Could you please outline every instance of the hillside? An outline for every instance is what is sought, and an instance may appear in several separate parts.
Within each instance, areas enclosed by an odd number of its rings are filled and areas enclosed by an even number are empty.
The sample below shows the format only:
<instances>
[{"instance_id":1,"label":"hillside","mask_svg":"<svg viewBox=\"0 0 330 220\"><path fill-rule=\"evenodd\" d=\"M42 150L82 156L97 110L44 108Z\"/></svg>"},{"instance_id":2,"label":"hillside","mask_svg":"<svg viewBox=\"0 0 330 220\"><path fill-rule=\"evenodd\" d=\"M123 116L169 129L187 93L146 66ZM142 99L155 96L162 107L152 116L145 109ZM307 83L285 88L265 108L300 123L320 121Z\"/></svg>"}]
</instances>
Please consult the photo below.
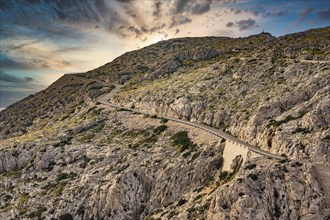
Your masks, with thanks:
<instances>
[{"instance_id":1,"label":"hillside","mask_svg":"<svg viewBox=\"0 0 330 220\"><path fill-rule=\"evenodd\" d=\"M330 27L283 36L278 38L265 33L243 38L209 37L172 39L160 42L138 50L126 53L109 63L85 73L65 75L43 91L19 101L0 112L0 219L28 218L33 219L210 219L325 219L330 216L330 192L328 181L330 174ZM287 158L280 160L260 155L248 158L232 150L235 157L229 169L223 169L229 159L224 156L229 145L228 141L198 128L165 119L174 118L210 126L270 153ZM113 109L107 102L120 107Z\"/></svg>"}]
</instances>

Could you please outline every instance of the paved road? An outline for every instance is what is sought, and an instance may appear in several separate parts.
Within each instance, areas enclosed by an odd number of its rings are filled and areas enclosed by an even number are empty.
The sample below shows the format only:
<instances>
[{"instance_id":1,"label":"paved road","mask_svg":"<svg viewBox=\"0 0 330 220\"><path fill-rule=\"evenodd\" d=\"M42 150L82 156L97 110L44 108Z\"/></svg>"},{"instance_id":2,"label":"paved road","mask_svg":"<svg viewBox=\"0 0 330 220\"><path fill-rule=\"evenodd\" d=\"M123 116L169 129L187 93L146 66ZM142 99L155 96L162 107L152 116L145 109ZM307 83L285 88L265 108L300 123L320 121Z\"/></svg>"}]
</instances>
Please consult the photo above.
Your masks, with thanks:
<instances>
[{"instance_id":1,"label":"paved road","mask_svg":"<svg viewBox=\"0 0 330 220\"><path fill-rule=\"evenodd\" d=\"M324 60L311 60L297 59L285 58L286 60L297 61L304 63L323 63L321 64L326 63L330 63L330 61ZM239 57L240 60L254 60L258 58L250 57ZM236 58L235 56L233 59Z\"/></svg>"},{"instance_id":2,"label":"paved road","mask_svg":"<svg viewBox=\"0 0 330 220\"><path fill-rule=\"evenodd\" d=\"M272 158L281 160L287 158L280 156L271 153L244 142L240 140L235 137L224 132L209 126L188 121L180 120L180 119L163 116L159 115L159 116L167 119L173 121L183 124L201 129L220 137L234 142L248 148L249 150L258 154ZM103 95L102 96L98 98L98 102L103 103L101 104L106 105L115 108L123 109L138 113L145 114L151 114L149 113L141 110L129 108L113 104L109 102L110 97L111 97L119 91L122 86L123 85L116 85L115 89L113 89L110 93Z\"/></svg>"}]
</instances>

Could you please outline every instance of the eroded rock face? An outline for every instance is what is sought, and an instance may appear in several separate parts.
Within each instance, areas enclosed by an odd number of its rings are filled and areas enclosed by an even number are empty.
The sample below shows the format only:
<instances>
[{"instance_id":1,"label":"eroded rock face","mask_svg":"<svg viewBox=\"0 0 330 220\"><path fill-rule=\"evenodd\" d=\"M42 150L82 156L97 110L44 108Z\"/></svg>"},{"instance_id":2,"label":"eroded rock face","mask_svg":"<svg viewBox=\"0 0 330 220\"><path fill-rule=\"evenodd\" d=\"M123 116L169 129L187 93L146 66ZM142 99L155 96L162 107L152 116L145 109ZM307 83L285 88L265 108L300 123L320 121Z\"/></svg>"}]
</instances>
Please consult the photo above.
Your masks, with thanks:
<instances>
[{"instance_id":1,"label":"eroded rock face","mask_svg":"<svg viewBox=\"0 0 330 220\"><path fill-rule=\"evenodd\" d=\"M258 75L252 75L256 72L262 72L264 67L259 69L261 65L252 67L238 80L229 75L223 75L221 79L217 76L218 72L208 75L207 80L202 83L200 88L195 88L198 82L186 85L189 89L181 91L180 87L168 89L145 91L128 97L113 99L113 101L125 106L130 106L126 103L133 103L136 108L146 110L152 114L164 115L206 124L222 129L227 129L241 139L277 154L284 154L296 159L310 159L330 163L330 152L324 147L328 145L324 134L329 132L328 126L330 121L330 86L330 78L323 70L329 68L329 64L322 64L317 68L318 64L291 63L282 71L281 76L272 76L275 80L285 80L287 84L271 82L258 84ZM200 95L208 82L211 86L209 93L202 93L206 96ZM240 82L242 80L251 85L248 92ZM268 94L267 100L264 100L264 90L268 90L273 87ZM239 64L232 64L231 69L240 69ZM210 68L206 67L203 72L211 72ZM216 96L217 91L222 91L220 96ZM191 78L199 75L191 73ZM186 92L196 90L200 92ZM167 80L170 85L173 81ZM212 78L212 83L208 78ZM215 88L211 89L213 84ZM302 73L297 76L298 72ZM228 85L230 81L232 85ZM305 136L309 137L301 139Z\"/></svg>"},{"instance_id":2,"label":"eroded rock face","mask_svg":"<svg viewBox=\"0 0 330 220\"><path fill-rule=\"evenodd\" d=\"M282 164L271 163L269 166L267 161L260 161L255 169L246 173L242 176L238 175L236 179L225 188L220 188L212 199L210 207L214 207L208 213L209 219L270 219L274 218L285 219L323 219L324 201L322 201L322 192L313 176L310 164L301 165L297 166L294 162ZM310 197L316 198L310 201Z\"/></svg>"},{"instance_id":3,"label":"eroded rock face","mask_svg":"<svg viewBox=\"0 0 330 220\"><path fill-rule=\"evenodd\" d=\"M84 216L85 219L97 218L104 219L136 219L137 216L141 216L145 209L148 202L150 198L150 194L152 189L152 182L149 177L145 175L143 171L135 170L131 170L125 173L124 173L117 178L111 185L107 184L95 190L91 204L88 210L85 211ZM98 209L94 209L93 207L98 207ZM98 211L102 209L102 212Z\"/></svg>"},{"instance_id":4,"label":"eroded rock face","mask_svg":"<svg viewBox=\"0 0 330 220\"><path fill-rule=\"evenodd\" d=\"M66 125L64 123L54 124L48 128L51 133L55 129L61 132L56 136L45 136L34 141L32 145L17 144L13 150L14 143L7 142L1 153L2 160L1 169L2 180L0 184L1 208L0 217L4 219L12 219L30 216L56 218L69 215L76 219L143 219L155 212L178 201L183 195L211 183L207 181L221 170L223 145L215 138L203 141L198 138L197 144L185 150L172 144L171 137L177 132L185 129L170 125L161 124L159 119L149 119L126 112L105 110L101 107L91 108L96 111L85 109L71 120L77 120L84 116L86 120ZM26 137L22 136L16 141L25 143ZM19 162L27 157L31 158L26 162ZM199 134L195 132L192 138ZM96 112L99 114L95 120ZM93 118L94 122L89 120Z\"/></svg>"},{"instance_id":5,"label":"eroded rock face","mask_svg":"<svg viewBox=\"0 0 330 220\"><path fill-rule=\"evenodd\" d=\"M0 113L0 211L0 219L224 219L327 219L330 215L328 206L330 193L328 185L330 152L329 143L330 104L329 47L329 28L277 38L264 34L239 39L223 38L187 38L168 40L124 55L101 67L86 73L64 76L46 90L25 99ZM157 118L153 114L178 118L209 125L232 134L242 140L276 154L286 154L288 160L279 161L263 158L250 159L249 164L243 164L240 156L235 157L230 172L222 171L224 144L219 138L194 128ZM113 83L124 84L110 101L119 105L144 110L149 115L141 115L121 109L114 110L96 100L101 93L113 91ZM174 144L180 131L188 131L188 145L185 136L180 136L186 143ZM317 45L312 39L318 39Z\"/></svg>"}]
</instances>

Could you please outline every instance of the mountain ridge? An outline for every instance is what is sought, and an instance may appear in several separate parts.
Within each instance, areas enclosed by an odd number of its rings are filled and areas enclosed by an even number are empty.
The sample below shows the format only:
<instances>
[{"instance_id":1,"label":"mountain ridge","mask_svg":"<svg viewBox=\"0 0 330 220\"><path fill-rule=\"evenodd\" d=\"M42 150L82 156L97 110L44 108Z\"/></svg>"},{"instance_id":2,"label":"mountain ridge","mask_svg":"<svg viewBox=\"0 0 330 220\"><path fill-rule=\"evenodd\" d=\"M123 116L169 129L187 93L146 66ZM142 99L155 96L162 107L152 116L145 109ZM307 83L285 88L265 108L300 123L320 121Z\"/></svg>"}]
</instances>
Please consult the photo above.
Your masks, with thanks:
<instances>
[{"instance_id":1,"label":"mountain ridge","mask_svg":"<svg viewBox=\"0 0 330 220\"><path fill-rule=\"evenodd\" d=\"M230 219L326 219L329 215L329 195L327 181L330 159L329 145L330 103L330 26L277 38L264 34L238 39L213 37L176 39L158 43L139 50L127 53L96 69L83 73L65 75L46 89L15 104L0 112L0 186L0 218L8 219L23 218L92 219ZM235 155L228 170L224 170L224 150L227 146L227 142L197 128L193 128L158 116L164 116L206 125L228 133L250 144L288 159L274 160L265 157L249 158L242 164L242 155ZM111 94L108 101L123 108L112 109L97 100L104 94ZM146 114L135 113L126 109L142 109Z\"/></svg>"}]
</instances>

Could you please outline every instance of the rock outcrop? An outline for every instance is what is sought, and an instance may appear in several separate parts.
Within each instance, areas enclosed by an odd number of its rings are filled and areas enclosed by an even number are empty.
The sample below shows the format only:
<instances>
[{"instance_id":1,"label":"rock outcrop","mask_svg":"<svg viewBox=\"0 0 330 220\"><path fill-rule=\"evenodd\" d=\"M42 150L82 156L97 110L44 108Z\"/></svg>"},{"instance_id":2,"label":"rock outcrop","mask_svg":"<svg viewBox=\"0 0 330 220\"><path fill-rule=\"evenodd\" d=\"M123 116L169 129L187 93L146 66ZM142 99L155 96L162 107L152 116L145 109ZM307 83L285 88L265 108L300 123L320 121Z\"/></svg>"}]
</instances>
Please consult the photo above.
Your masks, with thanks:
<instances>
[{"instance_id":1,"label":"rock outcrop","mask_svg":"<svg viewBox=\"0 0 330 220\"><path fill-rule=\"evenodd\" d=\"M124 54L113 61L86 73L65 75L45 90L28 97L0 112L0 219L189 219L327 219L330 215L329 199L330 191L328 182L330 158L329 136L330 112L330 43L330 27L285 36L277 38L265 33L237 39L218 37L172 39ZM167 116L209 125L229 133L246 142L286 158L282 160L260 157L244 159L242 154L231 155L229 169L224 157L228 145L214 135L190 126L166 120L160 116ZM98 101L100 95L106 93L112 96L109 101L120 106L144 110L145 114L111 108Z\"/></svg>"}]
</instances>

